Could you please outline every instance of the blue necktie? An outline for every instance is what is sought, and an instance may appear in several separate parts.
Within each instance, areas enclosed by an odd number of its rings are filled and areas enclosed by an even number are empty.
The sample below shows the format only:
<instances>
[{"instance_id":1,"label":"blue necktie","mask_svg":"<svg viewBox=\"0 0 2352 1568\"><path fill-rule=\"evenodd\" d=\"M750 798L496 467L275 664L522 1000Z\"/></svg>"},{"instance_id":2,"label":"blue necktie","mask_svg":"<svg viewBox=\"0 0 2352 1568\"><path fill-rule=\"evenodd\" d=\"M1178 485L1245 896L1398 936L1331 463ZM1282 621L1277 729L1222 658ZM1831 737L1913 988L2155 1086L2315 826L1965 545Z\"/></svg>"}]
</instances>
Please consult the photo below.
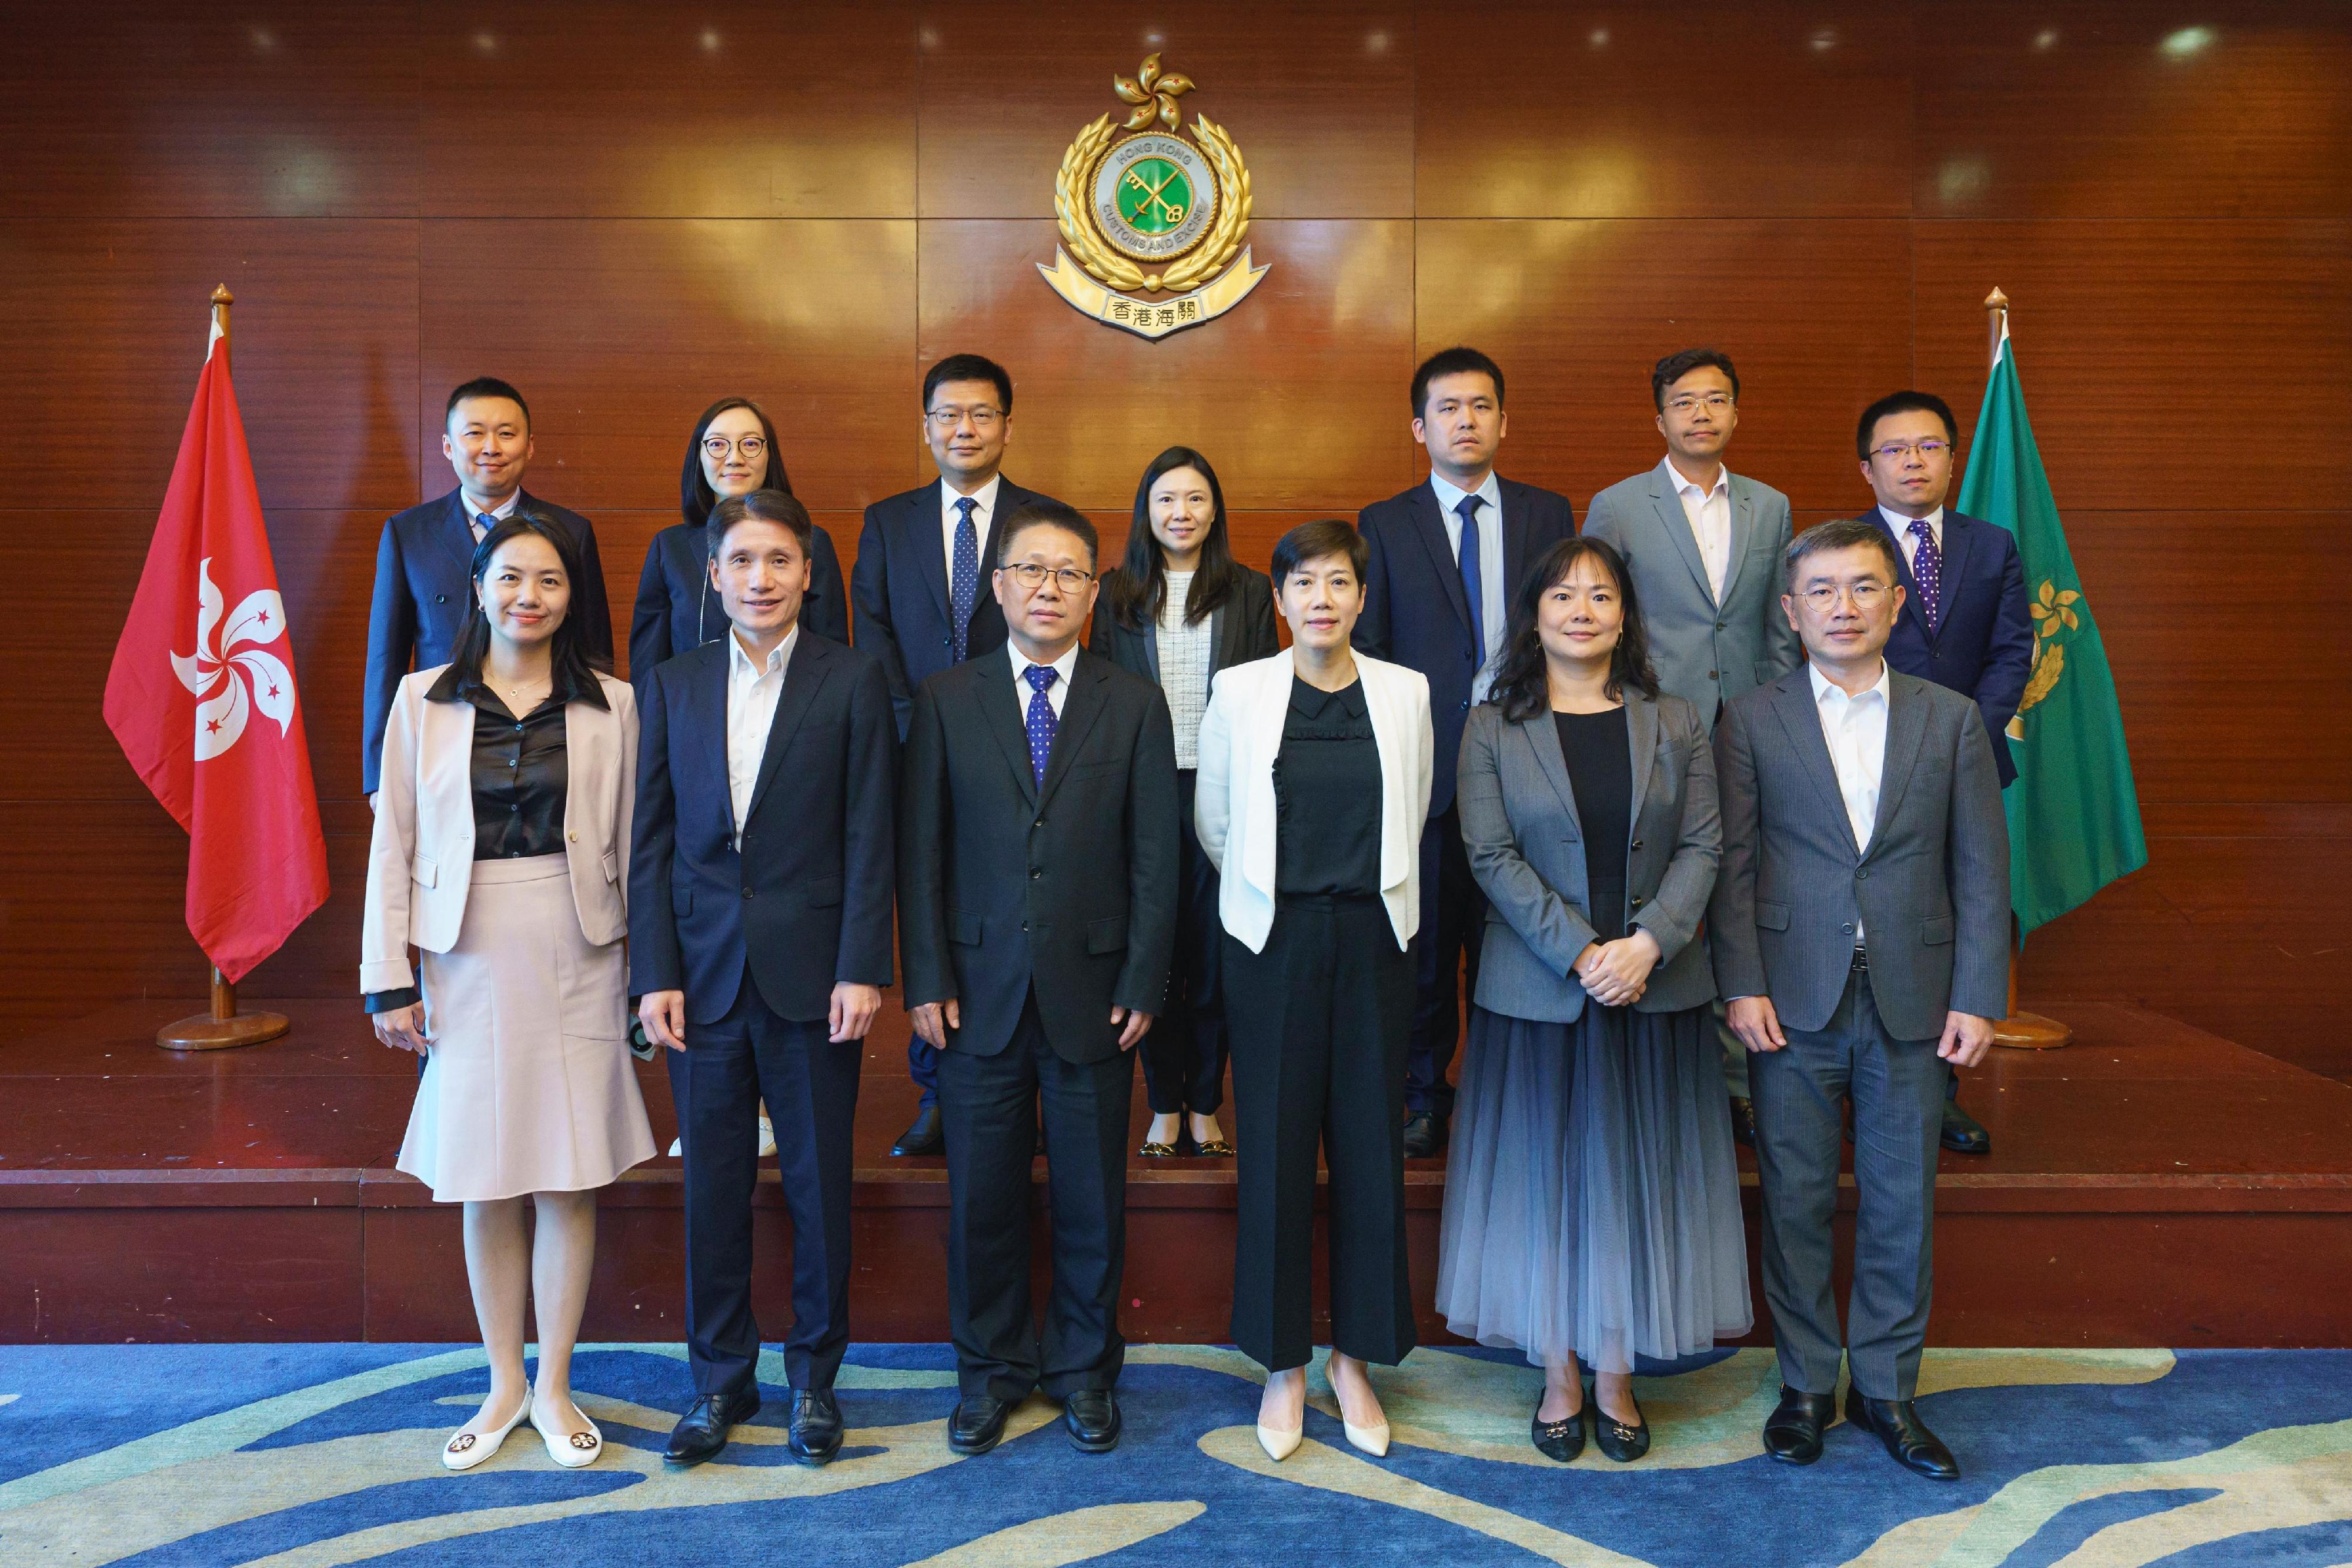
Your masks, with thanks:
<instances>
[{"instance_id":1,"label":"blue necktie","mask_svg":"<svg viewBox=\"0 0 2352 1568\"><path fill-rule=\"evenodd\" d=\"M484 512L478 515L476 518L476 542L479 542L479 538L485 536L497 526L498 519L491 513Z\"/></svg>"},{"instance_id":2,"label":"blue necktie","mask_svg":"<svg viewBox=\"0 0 2352 1568\"><path fill-rule=\"evenodd\" d=\"M1052 665L1032 665L1024 669L1023 675L1034 691L1027 706L1025 727L1034 780L1041 787L1049 760L1056 728L1056 718L1047 692L1058 677L1058 673Z\"/></svg>"},{"instance_id":3,"label":"blue necktie","mask_svg":"<svg viewBox=\"0 0 2352 1568\"><path fill-rule=\"evenodd\" d=\"M1461 519L1459 565L1467 602L1475 653L1473 664L1483 665L1486 655L1483 602L1483 580L1477 513L1484 497L1472 495L1464 497L1455 508Z\"/></svg>"},{"instance_id":4,"label":"blue necktie","mask_svg":"<svg viewBox=\"0 0 2352 1568\"><path fill-rule=\"evenodd\" d=\"M977 502L968 497L955 502L959 514L950 566L951 663L961 664L968 656L969 630L975 601L978 573L978 543L973 518Z\"/></svg>"},{"instance_id":5,"label":"blue necktie","mask_svg":"<svg viewBox=\"0 0 2352 1568\"><path fill-rule=\"evenodd\" d=\"M1913 568L1919 592L1921 612L1930 635L1935 633L1939 621L1941 565L1940 551L1929 523L1925 519L1912 519L1908 530L1916 542Z\"/></svg>"}]
</instances>

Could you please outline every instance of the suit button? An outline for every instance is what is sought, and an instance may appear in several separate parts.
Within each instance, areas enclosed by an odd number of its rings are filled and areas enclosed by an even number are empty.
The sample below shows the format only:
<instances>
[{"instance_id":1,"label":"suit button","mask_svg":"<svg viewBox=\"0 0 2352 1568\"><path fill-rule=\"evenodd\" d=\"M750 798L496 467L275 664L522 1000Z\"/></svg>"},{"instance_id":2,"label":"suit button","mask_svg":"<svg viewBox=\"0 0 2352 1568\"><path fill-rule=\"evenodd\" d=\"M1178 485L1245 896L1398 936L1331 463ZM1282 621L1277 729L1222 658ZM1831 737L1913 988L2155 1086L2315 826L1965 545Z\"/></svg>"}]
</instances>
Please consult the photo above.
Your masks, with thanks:
<instances>
[{"instance_id":1,"label":"suit button","mask_svg":"<svg viewBox=\"0 0 2352 1568\"><path fill-rule=\"evenodd\" d=\"M1630 907L1636 909L1640 908L1643 902L1643 898L1637 895L1630 899Z\"/></svg>"},{"instance_id":2,"label":"suit button","mask_svg":"<svg viewBox=\"0 0 2352 1568\"><path fill-rule=\"evenodd\" d=\"M569 841L574 842L578 842L578 837L576 831L566 834Z\"/></svg>"},{"instance_id":3,"label":"suit button","mask_svg":"<svg viewBox=\"0 0 2352 1568\"><path fill-rule=\"evenodd\" d=\"M1469 710L1471 705L1466 697L1460 705L1460 711L1465 712Z\"/></svg>"},{"instance_id":4,"label":"suit button","mask_svg":"<svg viewBox=\"0 0 2352 1568\"><path fill-rule=\"evenodd\" d=\"M1854 928L1851 923L1843 924L1841 929L1843 933L1849 936L1853 935Z\"/></svg>"},{"instance_id":5,"label":"suit button","mask_svg":"<svg viewBox=\"0 0 2352 1568\"><path fill-rule=\"evenodd\" d=\"M754 896L754 891L751 888L747 887L742 890L742 898L747 901L751 900Z\"/></svg>"},{"instance_id":6,"label":"suit button","mask_svg":"<svg viewBox=\"0 0 2352 1568\"><path fill-rule=\"evenodd\" d=\"M1021 930L1025 933L1030 929L1028 921L1024 921L1021 925Z\"/></svg>"},{"instance_id":7,"label":"suit button","mask_svg":"<svg viewBox=\"0 0 2352 1568\"><path fill-rule=\"evenodd\" d=\"M1041 817L1034 821L1032 825L1032 831L1044 829L1047 825L1046 820Z\"/></svg>"},{"instance_id":8,"label":"suit button","mask_svg":"<svg viewBox=\"0 0 2352 1568\"><path fill-rule=\"evenodd\" d=\"M435 601L436 604L444 604L447 601L446 594L436 594Z\"/></svg>"},{"instance_id":9,"label":"suit button","mask_svg":"<svg viewBox=\"0 0 2352 1568\"><path fill-rule=\"evenodd\" d=\"M1718 672L1711 669L1707 674L1707 678L1711 679L1715 679L1718 678Z\"/></svg>"},{"instance_id":10,"label":"suit button","mask_svg":"<svg viewBox=\"0 0 2352 1568\"><path fill-rule=\"evenodd\" d=\"M1861 870L1856 873L1856 881L1866 880L1869 874L1866 870Z\"/></svg>"},{"instance_id":11,"label":"suit button","mask_svg":"<svg viewBox=\"0 0 2352 1568\"><path fill-rule=\"evenodd\" d=\"M1630 848L1633 851L1640 851L1643 846L1642 841L1636 839L1632 841Z\"/></svg>"},{"instance_id":12,"label":"suit button","mask_svg":"<svg viewBox=\"0 0 2352 1568\"><path fill-rule=\"evenodd\" d=\"M1032 879L1034 880L1041 878L1043 873L1043 869L1033 867L1030 873Z\"/></svg>"}]
</instances>

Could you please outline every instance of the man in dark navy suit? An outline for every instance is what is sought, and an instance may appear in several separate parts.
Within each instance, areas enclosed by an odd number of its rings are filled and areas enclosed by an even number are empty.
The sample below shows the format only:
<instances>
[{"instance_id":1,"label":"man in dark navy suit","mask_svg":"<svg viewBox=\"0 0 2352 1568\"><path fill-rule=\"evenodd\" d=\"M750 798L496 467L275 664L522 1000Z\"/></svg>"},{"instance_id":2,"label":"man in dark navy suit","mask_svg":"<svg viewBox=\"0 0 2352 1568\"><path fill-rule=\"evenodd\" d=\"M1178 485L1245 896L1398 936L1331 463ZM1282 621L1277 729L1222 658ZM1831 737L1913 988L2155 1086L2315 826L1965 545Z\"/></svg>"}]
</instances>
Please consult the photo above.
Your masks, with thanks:
<instances>
[{"instance_id":1,"label":"man in dark navy suit","mask_svg":"<svg viewBox=\"0 0 2352 1568\"><path fill-rule=\"evenodd\" d=\"M593 527L583 517L530 496L520 487L535 447L527 406L517 390L499 379L484 377L467 382L452 391L446 406L442 450L459 480L456 490L388 518L380 542L370 620L362 713L362 787L372 802L377 791L383 738L395 689L412 666L422 669L446 662L472 603L471 559L476 543L494 523L521 509L545 517L570 532L581 562L583 580L572 585L573 615L583 626L591 660L605 670L613 668L614 641L606 591Z\"/></svg>"},{"instance_id":2,"label":"man in dark navy suit","mask_svg":"<svg viewBox=\"0 0 2352 1568\"><path fill-rule=\"evenodd\" d=\"M687 1337L697 1399L673 1432L665 1458L673 1465L699 1464L723 1448L731 1427L757 1412L760 1334L750 1301L757 1113L763 1098L772 1121L782 1190L792 1216L794 1325L782 1348L792 1394L789 1446L803 1462L824 1464L839 1449L843 1425L832 1387L849 1337L851 1142L864 1039L891 974L897 735L879 662L799 625L815 531L803 505L783 491L763 490L719 502L707 525L710 578L730 620L730 634L667 661L643 675L634 854L629 864L632 987L648 1038L666 1047L684 1156L688 1265Z\"/></svg>"},{"instance_id":3,"label":"man in dark navy suit","mask_svg":"<svg viewBox=\"0 0 2352 1568\"><path fill-rule=\"evenodd\" d=\"M1906 390L1881 399L1864 411L1857 428L1857 448L1862 474L1878 502L1867 517L1887 531L1901 556L1906 599L1885 653L1894 669L1958 692L1975 700L1982 716L2003 789L2016 775L2005 731L2019 709L2031 668L2033 637L2020 556L2013 535L1999 526L1946 509L1957 454L1957 423L1948 403L1931 393ZM1949 1082L1940 1138L1943 1146L1963 1153L1989 1153L1990 1133L1957 1103L1958 1077Z\"/></svg>"},{"instance_id":4,"label":"man in dark navy suit","mask_svg":"<svg viewBox=\"0 0 2352 1568\"><path fill-rule=\"evenodd\" d=\"M993 562L998 524L1026 505L1051 500L1012 483L1001 475L1013 410L1013 382L1004 368L980 355L957 353L935 363L924 379L922 430L940 475L939 480L866 507L851 582L856 646L878 658L887 674L900 737L907 734L916 689L930 675L973 657L1000 651L1007 639L1004 616L990 593L988 564ZM917 1035L908 1044L909 1075L921 1091L918 1115L891 1151L899 1155L940 1154L944 1147L938 1105L937 1050Z\"/></svg>"},{"instance_id":5,"label":"man in dark navy suit","mask_svg":"<svg viewBox=\"0 0 2352 1568\"><path fill-rule=\"evenodd\" d=\"M1405 1154L1431 1155L1444 1145L1454 1095L1447 1075L1461 1029L1457 981L1466 957L1474 988L1485 903L1471 875L1454 800L1456 760L1469 708L1485 695L1489 666L1501 651L1512 601L1527 570L1553 546L1576 532L1572 506L1561 495L1498 477L1493 466L1507 429L1503 373L1491 359L1473 348L1455 347L1431 357L1415 372L1411 388L1413 435L1430 454L1430 480L1362 510L1359 526L1369 549L1366 606L1351 640L1366 654L1412 667L1429 679L1435 749L1430 814L1421 838L1421 924L1416 944L1418 995L1408 1069Z\"/></svg>"}]
</instances>

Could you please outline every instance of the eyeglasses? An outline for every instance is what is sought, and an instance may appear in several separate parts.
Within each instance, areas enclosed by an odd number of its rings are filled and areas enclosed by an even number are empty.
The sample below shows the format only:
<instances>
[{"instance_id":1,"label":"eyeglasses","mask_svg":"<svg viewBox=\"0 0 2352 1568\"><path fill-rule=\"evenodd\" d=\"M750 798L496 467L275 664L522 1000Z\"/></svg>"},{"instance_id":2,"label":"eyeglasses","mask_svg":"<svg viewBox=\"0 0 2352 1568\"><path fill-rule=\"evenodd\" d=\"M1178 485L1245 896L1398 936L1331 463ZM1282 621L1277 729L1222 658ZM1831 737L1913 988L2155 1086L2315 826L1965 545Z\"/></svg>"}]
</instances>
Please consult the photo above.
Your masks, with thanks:
<instances>
[{"instance_id":1,"label":"eyeglasses","mask_svg":"<svg viewBox=\"0 0 2352 1568\"><path fill-rule=\"evenodd\" d=\"M1079 569L1049 569L1035 562L1021 562L999 569L1008 573L1024 591L1034 591L1043 586L1047 577L1052 576L1063 592L1073 594L1080 592L1094 580L1095 574Z\"/></svg>"},{"instance_id":2,"label":"eyeglasses","mask_svg":"<svg viewBox=\"0 0 2352 1568\"><path fill-rule=\"evenodd\" d=\"M1902 442L1886 444L1873 450L1872 456L1897 463L1915 451L1924 460L1931 460L1937 455L1951 450L1952 444L1943 440L1931 438L1913 443Z\"/></svg>"},{"instance_id":3,"label":"eyeglasses","mask_svg":"<svg viewBox=\"0 0 2352 1568\"><path fill-rule=\"evenodd\" d=\"M710 435L702 443L703 450L713 459L723 460L731 449L738 452L748 460L756 460L765 452L768 444L762 437L755 434L744 437L733 443L722 435Z\"/></svg>"},{"instance_id":4,"label":"eyeglasses","mask_svg":"<svg viewBox=\"0 0 2352 1568\"><path fill-rule=\"evenodd\" d=\"M1850 586L1818 586L1805 591L1800 595L1815 613L1826 613L1833 610L1842 596L1850 599L1855 609L1866 613L1875 609L1891 591L1886 585L1872 582L1864 582Z\"/></svg>"},{"instance_id":5,"label":"eyeglasses","mask_svg":"<svg viewBox=\"0 0 2352 1568\"><path fill-rule=\"evenodd\" d=\"M1686 416L1703 408L1711 413L1718 413L1729 410L1735 402L1730 395L1718 392L1701 395L1685 394L1669 400L1665 405L1668 411Z\"/></svg>"},{"instance_id":6,"label":"eyeglasses","mask_svg":"<svg viewBox=\"0 0 2352 1568\"><path fill-rule=\"evenodd\" d=\"M991 406L982 405L967 409L950 406L930 410L928 416L932 425L942 431L951 430L968 417L976 430L985 431L992 428L1005 416L1003 411Z\"/></svg>"}]
</instances>

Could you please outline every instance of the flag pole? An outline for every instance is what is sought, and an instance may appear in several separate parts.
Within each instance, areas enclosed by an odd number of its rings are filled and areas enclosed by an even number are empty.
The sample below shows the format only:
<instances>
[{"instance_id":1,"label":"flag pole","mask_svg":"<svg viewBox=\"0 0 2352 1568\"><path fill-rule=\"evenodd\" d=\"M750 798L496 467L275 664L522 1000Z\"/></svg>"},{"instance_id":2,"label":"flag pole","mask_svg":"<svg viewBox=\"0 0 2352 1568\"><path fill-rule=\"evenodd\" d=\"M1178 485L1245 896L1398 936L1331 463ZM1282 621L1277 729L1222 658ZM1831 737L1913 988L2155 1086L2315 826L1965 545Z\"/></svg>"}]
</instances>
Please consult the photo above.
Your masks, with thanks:
<instances>
[{"instance_id":1,"label":"flag pole","mask_svg":"<svg viewBox=\"0 0 2352 1568\"><path fill-rule=\"evenodd\" d=\"M267 1042L288 1034L291 1026L286 1015L274 1012L239 1013L236 984L216 967L210 969L210 1005L208 1012L194 1015L159 1029L155 1041L160 1048L174 1051L205 1051L236 1048ZM213 329L224 349L228 345L230 309L235 298L224 283L212 291Z\"/></svg>"},{"instance_id":2,"label":"flag pole","mask_svg":"<svg viewBox=\"0 0 2352 1568\"><path fill-rule=\"evenodd\" d=\"M2012 939L2008 984L2008 1015L1997 1022L1994 1044L2013 1049L2036 1050L2060 1049L2071 1043L2074 1032L2070 1025L2039 1014L2021 1011L2018 1007L2018 975L2021 951L2021 937L2012 913ZM2000 287L1995 287L1983 301L1988 321L1988 374L1997 369L2007 326L2010 299Z\"/></svg>"}]
</instances>

